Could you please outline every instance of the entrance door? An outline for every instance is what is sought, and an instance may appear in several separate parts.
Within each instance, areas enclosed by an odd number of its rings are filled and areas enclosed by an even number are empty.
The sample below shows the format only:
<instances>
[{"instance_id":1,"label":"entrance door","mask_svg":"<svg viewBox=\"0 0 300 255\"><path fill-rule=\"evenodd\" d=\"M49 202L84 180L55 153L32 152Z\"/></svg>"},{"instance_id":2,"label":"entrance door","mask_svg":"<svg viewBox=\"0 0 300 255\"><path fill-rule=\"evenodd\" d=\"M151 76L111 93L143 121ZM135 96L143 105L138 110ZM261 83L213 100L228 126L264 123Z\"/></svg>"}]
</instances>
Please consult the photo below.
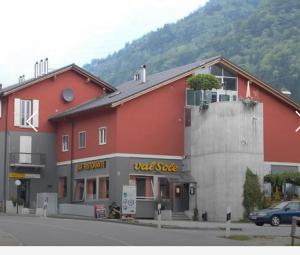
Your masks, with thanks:
<instances>
[{"instance_id":1,"label":"entrance door","mask_svg":"<svg viewBox=\"0 0 300 255\"><path fill-rule=\"evenodd\" d=\"M30 180L28 179L25 179L21 180L21 185L19 187L19 199L23 202L24 206L24 207L29 208L30 204Z\"/></svg>"},{"instance_id":2,"label":"entrance door","mask_svg":"<svg viewBox=\"0 0 300 255\"><path fill-rule=\"evenodd\" d=\"M173 207L173 211L176 212L182 212L189 209L189 184L176 184L174 185L175 190Z\"/></svg>"}]
</instances>

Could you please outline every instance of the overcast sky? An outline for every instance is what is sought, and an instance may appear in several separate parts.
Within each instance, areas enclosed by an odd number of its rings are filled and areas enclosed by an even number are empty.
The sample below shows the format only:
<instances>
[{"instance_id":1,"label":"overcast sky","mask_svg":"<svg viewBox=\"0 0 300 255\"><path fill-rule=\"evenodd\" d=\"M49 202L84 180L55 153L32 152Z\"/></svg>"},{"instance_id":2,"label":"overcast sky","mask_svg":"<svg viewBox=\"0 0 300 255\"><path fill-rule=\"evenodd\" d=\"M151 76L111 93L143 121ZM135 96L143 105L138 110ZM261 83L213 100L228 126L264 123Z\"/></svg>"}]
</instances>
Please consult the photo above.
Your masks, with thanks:
<instances>
[{"instance_id":1,"label":"overcast sky","mask_svg":"<svg viewBox=\"0 0 300 255\"><path fill-rule=\"evenodd\" d=\"M81 66L95 58L101 58L123 47L126 43L138 38L144 34L184 17L207 2L207 0L93 0L76 1L58 0L45 1L38 0L9 0L0 2L0 83L6 86L17 82L19 76L25 74L27 79L33 76L34 66L35 61L49 57L49 68L58 68L71 63L75 63Z\"/></svg>"}]
</instances>

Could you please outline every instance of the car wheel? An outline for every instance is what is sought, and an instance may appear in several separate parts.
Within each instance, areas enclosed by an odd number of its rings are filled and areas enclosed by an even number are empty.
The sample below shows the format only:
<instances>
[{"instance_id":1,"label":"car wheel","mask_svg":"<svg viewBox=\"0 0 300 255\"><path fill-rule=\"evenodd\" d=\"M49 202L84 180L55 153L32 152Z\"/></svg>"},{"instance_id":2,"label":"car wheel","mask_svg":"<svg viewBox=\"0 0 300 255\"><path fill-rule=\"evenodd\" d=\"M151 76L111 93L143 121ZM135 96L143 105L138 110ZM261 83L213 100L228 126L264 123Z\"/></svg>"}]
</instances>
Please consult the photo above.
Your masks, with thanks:
<instances>
[{"instance_id":1,"label":"car wheel","mask_svg":"<svg viewBox=\"0 0 300 255\"><path fill-rule=\"evenodd\" d=\"M262 222L261 222L254 223L258 226L263 226L265 224Z\"/></svg>"},{"instance_id":2,"label":"car wheel","mask_svg":"<svg viewBox=\"0 0 300 255\"><path fill-rule=\"evenodd\" d=\"M280 220L279 216L272 216L271 221L271 225L274 226L279 226L280 224Z\"/></svg>"}]
</instances>

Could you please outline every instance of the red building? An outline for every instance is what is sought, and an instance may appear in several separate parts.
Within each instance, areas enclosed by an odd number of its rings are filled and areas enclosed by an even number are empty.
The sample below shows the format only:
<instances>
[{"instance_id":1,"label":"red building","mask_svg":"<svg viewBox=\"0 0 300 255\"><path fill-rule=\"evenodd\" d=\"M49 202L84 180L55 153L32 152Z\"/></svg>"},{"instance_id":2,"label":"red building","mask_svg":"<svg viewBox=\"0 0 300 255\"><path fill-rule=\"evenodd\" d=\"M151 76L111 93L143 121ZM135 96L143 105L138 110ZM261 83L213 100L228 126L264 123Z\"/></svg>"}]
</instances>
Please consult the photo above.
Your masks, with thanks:
<instances>
[{"instance_id":1,"label":"red building","mask_svg":"<svg viewBox=\"0 0 300 255\"><path fill-rule=\"evenodd\" d=\"M190 167L187 158L191 157L185 136L185 132L190 120L189 106L197 106L201 104L202 95L194 94L188 89L187 78L196 73L212 73L220 79L223 85L222 89L210 92L210 102L215 103L230 101L234 102L246 97L247 83L251 99L263 103L263 154L265 167L272 171L277 171L283 168L289 171L300 171L300 133L295 131L299 124L299 118L296 113L300 108L298 104L223 57L219 56L147 76L144 67L134 76L134 80L114 88L78 67L73 65L48 73L29 81L1 90L1 105L0 134L1 144L7 144L0 149L1 163L5 155L10 155L2 167L1 176L2 184L6 177L23 178L24 193L23 197L29 207L34 207L35 192L58 191L60 203L102 203L106 205L114 201L121 205L122 185L133 184L137 186L137 215L141 217L152 217L155 209L155 200L161 196L172 201L168 206L175 212L192 210L190 203L191 197L190 189L196 182L190 171ZM8 201L15 192L12 181L8 181L6 195ZM36 112L31 124L36 128L36 133L26 122L26 118ZM26 178L26 174L36 175L37 179Z\"/></svg>"}]
</instances>

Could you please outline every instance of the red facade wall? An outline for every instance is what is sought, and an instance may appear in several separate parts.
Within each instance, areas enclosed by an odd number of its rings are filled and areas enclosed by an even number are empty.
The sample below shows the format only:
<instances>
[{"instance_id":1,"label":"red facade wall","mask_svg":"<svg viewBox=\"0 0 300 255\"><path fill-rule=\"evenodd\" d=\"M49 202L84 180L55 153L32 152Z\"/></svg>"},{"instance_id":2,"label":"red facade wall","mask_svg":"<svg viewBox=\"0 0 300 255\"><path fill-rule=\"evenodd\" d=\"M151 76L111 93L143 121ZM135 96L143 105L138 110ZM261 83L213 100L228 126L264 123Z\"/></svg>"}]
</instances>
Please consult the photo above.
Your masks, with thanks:
<instances>
[{"instance_id":1,"label":"red facade wall","mask_svg":"<svg viewBox=\"0 0 300 255\"><path fill-rule=\"evenodd\" d=\"M9 131L32 132L34 131L30 128L20 128L14 126L14 98L27 99L39 99L39 132L54 132L55 128L53 124L48 121L49 117L57 113L73 107L104 93L101 87L91 82L87 83L86 78L71 70L64 73L60 74L55 78L50 78L32 86L28 87L9 95ZM64 88L70 88L74 91L75 97L73 101L69 103L67 103L63 100L61 95Z\"/></svg>"},{"instance_id":2,"label":"red facade wall","mask_svg":"<svg viewBox=\"0 0 300 255\"><path fill-rule=\"evenodd\" d=\"M73 123L73 128L74 150L73 159L77 159L96 156L108 154L115 153L115 148L116 126L116 109L105 109L101 110L94 111L72 119ZM69 135L70 148L71 146L71 139L72 127L71 122L66 123L63 121L57 122L57 162L71 160L71 151L66 152L62 152L62 135ZM99 145L99 127L106 127L107 133L107 140L105 145ZM79 132L86 131L86 148L79 149Z\"/></svg>"},{"instance_id":3,"label":"red facade wall","mask_svg":"<svg viewBox=\"0 0 300 255\"><path fill-rule=\"evenodd\" d=\"M184 156L184 114L186 82L184 78L171 84L146 94L136 99L130 101L118 107L117 116L117 152L122 153L144 154Z\"/></svg>"},{"instance_id":4,"label":"red facade wall","mask_svg":"<svg viewBox=\"0 0 300 255\"><path fill-rule=\"evenodd\" d=\"M264 90L253 83L251 85L251 97L252 97L263 102L264 120L264 160L274 162L289 162L300 163L300 134L295 132L296 129L299 125L299 118L296 114L293 108L274 96ZM247 80L239 76L238 85L238 95L244 98L246 94Z\"/></svg>"}]
</instances>

